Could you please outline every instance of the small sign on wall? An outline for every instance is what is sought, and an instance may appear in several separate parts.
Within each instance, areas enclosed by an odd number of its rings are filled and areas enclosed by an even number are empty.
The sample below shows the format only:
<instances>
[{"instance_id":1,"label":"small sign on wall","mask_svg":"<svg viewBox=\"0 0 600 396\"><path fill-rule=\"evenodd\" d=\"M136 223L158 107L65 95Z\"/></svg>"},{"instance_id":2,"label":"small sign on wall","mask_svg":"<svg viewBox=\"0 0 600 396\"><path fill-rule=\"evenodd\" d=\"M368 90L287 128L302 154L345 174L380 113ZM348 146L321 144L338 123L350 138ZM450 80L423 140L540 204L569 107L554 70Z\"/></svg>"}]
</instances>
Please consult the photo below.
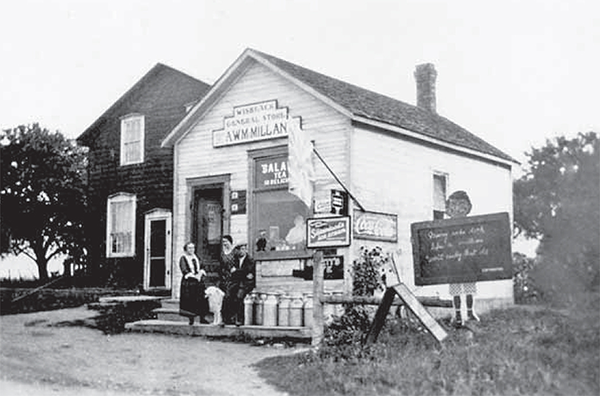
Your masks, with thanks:
<instances>
[{"instance_id":1,"label":"small sign on wall","mask_svg":"<svg viewBox=\"0 0 600 396\"><path fill-rule=\"evenodd\" d=\"M312 218L307 220L307 248L315 248L341 246L346 246L350 245L350 236L351 232L350 221L350 217L324 217L320 218Z\"/></svg>"},{"instance_id":2,"label":"small sign on wall","mask_svg":"<svg viewBox=\"0 0 600 396\"><path fill-rule=\"evenodd\" d=\"M231 214L246 214L246 190L240 190L238 191L231 191Z\"/></svg>"},{"instance_id":3,"label":"small sign on wall","mask_svg":"<svg viewBox=\"0 0 600 396\"><path fill-rule=\"evenodd\" d=\"M397 215L391 214L354 210L354 219L353 236L358 239L365 239L392 242L397 242L398 238L397 227Z\"/></svg>"}]
</instances>

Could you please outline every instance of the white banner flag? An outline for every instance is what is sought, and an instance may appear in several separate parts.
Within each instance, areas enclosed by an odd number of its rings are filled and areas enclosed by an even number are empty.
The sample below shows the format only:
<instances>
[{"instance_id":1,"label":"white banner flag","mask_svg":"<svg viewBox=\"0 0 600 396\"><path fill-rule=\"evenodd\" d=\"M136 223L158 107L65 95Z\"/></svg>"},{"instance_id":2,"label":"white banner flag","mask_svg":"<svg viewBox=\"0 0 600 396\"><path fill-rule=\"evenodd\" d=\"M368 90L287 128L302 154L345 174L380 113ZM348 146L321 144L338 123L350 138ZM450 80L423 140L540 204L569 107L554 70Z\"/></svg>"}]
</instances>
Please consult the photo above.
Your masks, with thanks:
<instances>
[{"instance_id":1,"label":"white banner flag","mask_svg":"<svg viewBox=\"0 0 600 396\"><path fill-rule=\"evenodd\" d=\"M310 208L312 204L314 175L314 170L312 160L313 147L307 132L303 131L300 127L300 118L296 117L289 120L288 125L288 149L289 153L288 164L288 189L290 193L297 196Z\"/></svg>"}]
</instances>

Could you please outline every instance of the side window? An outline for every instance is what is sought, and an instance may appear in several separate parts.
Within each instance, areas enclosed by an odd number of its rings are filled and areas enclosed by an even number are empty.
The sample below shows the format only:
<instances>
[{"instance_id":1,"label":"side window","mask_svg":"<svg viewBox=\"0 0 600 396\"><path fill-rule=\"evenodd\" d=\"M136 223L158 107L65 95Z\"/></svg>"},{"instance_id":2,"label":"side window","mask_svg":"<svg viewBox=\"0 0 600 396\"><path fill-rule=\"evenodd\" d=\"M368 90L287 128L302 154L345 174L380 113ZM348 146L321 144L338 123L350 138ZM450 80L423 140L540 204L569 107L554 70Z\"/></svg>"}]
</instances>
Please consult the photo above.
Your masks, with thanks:
<instances>
[{"instance_id":1,"label":"side window","mask_svg":"<svg viewBox=\"0 0 600 396\"><path fill-rule=\"evenodd\" d=\"M433 176L433 220L444 219L447 187L447 175L440 173L435 173Z\"/></svg>"},{"instance_id":2,"label":"side window","mask_svg":"<svg viewBox=\"0 0 600 396\"><path fill-rule=\"evenodd\" d=\"M121 119L120 144L120 165L127 165L141 163L144 161L144 115L131 115Z\"/></svg>"},{"instance_id":3,"label":"side window","mask_svg":"<svg viewBox=\"0 0 600 396\"><path fill-rule=\"evenodd\" d=\"M310 213L310 209L296 196L288 192L288 182L287 175L288 157L287 153L273 153L272 155L257 157L252 159L253 177L253 192L252 196L253 218L249 243L252 244L250 248L256 258L266 259L287 258L306 256L308 252L306 248L306 220Z\"/></svg>"},{"instance_id":4,"label":"side window","mask_svg":"<svg viewBox=\"0 0 600 396\"><path fill-rule=\"evenodd\" d=\"M133 257L135 253L135 234L136 212L136 195L124 193L119 193L108 198L107 205L107 235L106 237L107 257Z\"/></svg>"}]
</instances>

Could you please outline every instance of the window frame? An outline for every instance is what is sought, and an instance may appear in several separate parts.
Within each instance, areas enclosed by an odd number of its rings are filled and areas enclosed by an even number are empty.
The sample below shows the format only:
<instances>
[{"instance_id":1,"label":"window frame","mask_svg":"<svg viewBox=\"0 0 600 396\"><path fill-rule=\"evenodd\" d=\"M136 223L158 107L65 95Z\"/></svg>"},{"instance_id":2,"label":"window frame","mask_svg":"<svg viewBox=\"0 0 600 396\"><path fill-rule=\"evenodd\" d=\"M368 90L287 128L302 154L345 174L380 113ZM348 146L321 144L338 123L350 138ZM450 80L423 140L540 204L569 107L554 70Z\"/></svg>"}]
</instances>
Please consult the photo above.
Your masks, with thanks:
<instances>
[{"instance_id":1,"label":"window frame","mask_svg":"<svg viewBox=\"0 0 600 396\"><path fill-rule=\"evenodd\" d=\"M249 205L251 212L248 227L248 238L249 250L254 259L264 261L298 259L312 257L312 251L305 246L303 249L294 250L272 251L263 253L255 251L255 244L259 229L258 227L259 221L258 217L259 213L258 206L259 201L258 196L275 192L287 191L288 184L281 186L270 186L259 188L256 187L256 166L259 161L271 158L275 158L288 155L288 150L287 146L277 146L264 149L248 150L249 198ZM305 221L312 215L312 208L306 210ZM298 202L302 202L297 196Z\"/></svg>"},{"instance_id":2,"label":"window frame","mask_svg":"<svg viewBox=\"0 0 600 396\"><path fill-rule=\"evenodd\" d=\"M444 219L446 214L445 203L446 202L449 189L449 174L445 172L438 171L434 171L432 177L432 215L434 220ZM436 181L435 183L436 178L443 179L443 185L444 189L443 194L444 195L443 200L444 203L443 208L436 207L436 196L435 198Z\"/></svg>"},{"instance_id":3,"label":"window frame","mask_svg":"<svg viewBox=\"0 0 600 396\"><path fill-rule=\"evenodd\" d=\"M121 192L121 193L114 194L108 197L107 201L106 220L106 237L105 241L106 247L106 258L135 257L136 247L136 232L137 210L137 200L135 194ZM124 202L130 202L132 205L132 212L130 228L131 230L131 242L129 251L119 252L112 252L112 242L111 237L113 228L111 212L111 205L115 203L122 203Z\"/></svg>"},{"instance_id":4,"label":"window frame","mask_svg":"<svg viewBox=\"0 0 600 396\"><path fill-rule=\"evenodd\" d=\"M145 159L145 119L144 115L137 113L134 113L121 117L120 126L120 166L133 165L143 163ZM125 140L126 134L126 126L128 122L134 121L135 120L140 120L140 156L139 160L135 161L127 161L125 145L134 141L129 142Z\"/></svg>"}]
</instances>

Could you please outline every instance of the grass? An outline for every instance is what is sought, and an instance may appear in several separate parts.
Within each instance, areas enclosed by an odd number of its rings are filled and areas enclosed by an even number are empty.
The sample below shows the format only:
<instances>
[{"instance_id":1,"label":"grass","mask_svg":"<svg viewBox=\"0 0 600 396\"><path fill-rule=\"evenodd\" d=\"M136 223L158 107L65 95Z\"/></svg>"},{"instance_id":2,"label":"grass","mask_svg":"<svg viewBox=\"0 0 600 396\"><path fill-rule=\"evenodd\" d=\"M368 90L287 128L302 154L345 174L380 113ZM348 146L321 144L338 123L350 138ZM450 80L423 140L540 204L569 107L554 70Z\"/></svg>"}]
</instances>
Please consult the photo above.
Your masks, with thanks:
<instances>
[{"instance_id":1,"label":"grass","mask_svg":"<svg viewBox=\"0 0 600 396\"><path fill-rule=\"evenodd\" d=\"M262 377L280 389L294 395L540 395L600 395L600 299L597 294L572 310L557 310L546 307L517 306L509 309L494 311L482 316L481 323L470 325L471 329L453 329L447 321L441 323L450 334L441 346L414 323L389 317L376 345L362 348L359 343L335 345L334 341L316 351L294 355L269 358L260 362L257 366Z\"/></svg>"}]
</instances>

